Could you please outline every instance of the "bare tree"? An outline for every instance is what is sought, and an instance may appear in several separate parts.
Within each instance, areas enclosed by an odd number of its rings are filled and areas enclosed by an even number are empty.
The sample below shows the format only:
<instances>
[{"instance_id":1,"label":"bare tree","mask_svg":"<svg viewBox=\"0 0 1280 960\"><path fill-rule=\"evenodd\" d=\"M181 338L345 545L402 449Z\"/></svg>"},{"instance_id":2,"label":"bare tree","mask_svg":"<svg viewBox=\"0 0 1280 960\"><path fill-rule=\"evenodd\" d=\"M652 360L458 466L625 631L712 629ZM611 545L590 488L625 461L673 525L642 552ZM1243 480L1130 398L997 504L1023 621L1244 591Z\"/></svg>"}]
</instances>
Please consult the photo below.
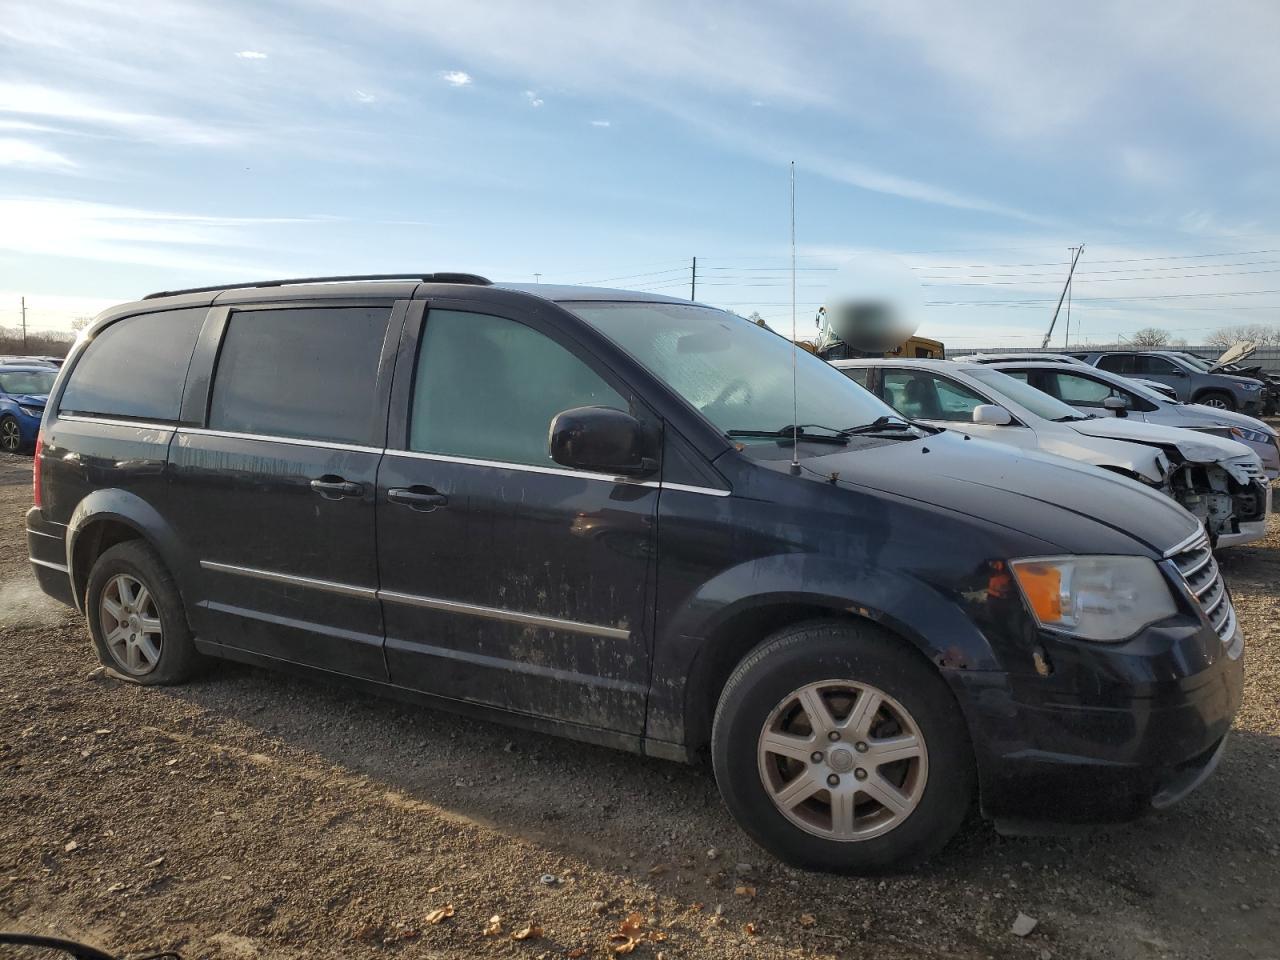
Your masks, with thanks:
<instances>
[{"instance_id":1,"label":"bare tree","mask_svg":"<svg viewBox=\"0 0 1280 960\"><path fill-rule=\"evenodd\" d=\"M1226 326L1213 331L1206 339L1207 344L1224 350L1240 341L1250 341L1260 345L1280 344L1280 328L1273 325L1254 323L1256 324Z\"/></svg>"},{"instance_id":2,"label":"bare tree","mask_svg":"<svg viewBox=\"0 0 1280 960\"><path fill-rule=\"evenodd\" d=\"M93 318L88 316L81 316L73 319L70 325L73 333L78 333L86 328L92 322Z\"/></svg>"},{"instance_id":3,"label":"bare tree","mask_svg":"<svg viewBox=\"0 0 1280 960\"><path fill-rule=\"evenodd\" d=\"M1147 327L1139 330L1128 338L1131 346L1144 349L1159 348L1169 345L1172 338L1169 332L1163 329L1154 327Z\"/></svg>"},{"instance_id":4,"label":"bare tree","mask_svg":"<svg viewBox=\"0 0 1280 960\"><path fill-rule=\"evenodd\" d=\"M753 311L746 319L755 324L762 327L767 326L763 318L758 311Z\"/></svg>"}]
</instances>

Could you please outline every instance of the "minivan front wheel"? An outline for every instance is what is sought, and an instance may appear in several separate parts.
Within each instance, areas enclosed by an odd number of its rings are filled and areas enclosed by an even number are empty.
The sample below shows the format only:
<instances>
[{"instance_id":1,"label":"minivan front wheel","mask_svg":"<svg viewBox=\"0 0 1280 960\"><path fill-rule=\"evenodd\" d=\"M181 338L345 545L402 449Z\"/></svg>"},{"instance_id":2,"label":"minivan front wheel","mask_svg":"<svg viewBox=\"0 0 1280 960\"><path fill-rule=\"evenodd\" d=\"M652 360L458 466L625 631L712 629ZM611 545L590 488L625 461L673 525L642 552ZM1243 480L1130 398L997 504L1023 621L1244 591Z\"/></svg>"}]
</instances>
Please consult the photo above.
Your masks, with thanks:
<instances>
[{"instance_id":1,"label":"minivan front wheel","mask_svg":"<svg viewBox=\"0 0 1280 960\"><path fill-rule=\"evenodd\" d=\"M90 572L84 604L90 632L100 660L126 678L143 685L178 684L193 675L201 659L194 646L177 586L155 551L142 541L130 540L111 547L100 556Z\"/></svg>"},{"instance_id":2,"label":"minivan front wheel","mask_svg":"<svg viewBox=\"0 0 1280 960\"><path fill-rule=\"evenodd\" d=\"M816 622L785 629L763 643L737 667L722 693L713 725L712 751L716 777L727 806L749 834L774 855L797 866L849 873L875 873L909 868L940 849L961 825L972 803L974 784L972 750L951 692L933 667L895 638L870 625Z\"/></svg>"}]
</instances>

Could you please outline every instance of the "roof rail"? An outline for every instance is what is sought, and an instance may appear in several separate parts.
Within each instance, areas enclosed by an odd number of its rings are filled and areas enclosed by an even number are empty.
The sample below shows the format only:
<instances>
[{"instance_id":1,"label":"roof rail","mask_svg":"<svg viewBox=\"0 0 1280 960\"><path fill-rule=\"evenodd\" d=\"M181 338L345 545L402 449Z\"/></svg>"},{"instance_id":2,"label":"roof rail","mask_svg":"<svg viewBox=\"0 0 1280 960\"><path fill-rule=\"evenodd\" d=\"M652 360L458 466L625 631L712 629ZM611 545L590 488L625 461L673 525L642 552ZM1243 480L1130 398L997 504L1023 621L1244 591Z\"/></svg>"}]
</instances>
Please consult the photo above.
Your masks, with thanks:
<instances>
[{"instance_id":1,"label":"roof rail","mask_svg":"<svg viewBox=\"0 0 1280 960\"><path fill-rule=\"evenodd\" d=\"M212 292L228 290L276 287L285 285L361 281L396 280L415 280L423 282L487 285L492 283L489 279L475 274L443 272L428 274L407 272L403 273L333 276L295 278L217 285L156 292L145 295L144 300L187 294Z\"/></svg>"}]
</instances>

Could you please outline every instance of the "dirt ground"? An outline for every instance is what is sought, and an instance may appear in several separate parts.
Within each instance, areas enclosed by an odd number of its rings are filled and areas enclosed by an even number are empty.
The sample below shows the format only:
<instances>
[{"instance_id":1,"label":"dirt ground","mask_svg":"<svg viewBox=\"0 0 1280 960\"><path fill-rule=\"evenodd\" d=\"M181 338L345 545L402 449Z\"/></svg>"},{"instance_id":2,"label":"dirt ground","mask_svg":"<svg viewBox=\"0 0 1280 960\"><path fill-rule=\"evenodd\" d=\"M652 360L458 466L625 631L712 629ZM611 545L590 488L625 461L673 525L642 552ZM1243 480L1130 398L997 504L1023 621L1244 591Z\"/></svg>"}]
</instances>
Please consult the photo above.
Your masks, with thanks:
<instances>
[{"instance_id":1,"label":"dirt ground","mask_svg":"<svg viewBox=\"0 0 1280 960\"><path fill-rule=\"evenodd\" d=\"M9 665L0 676L0 928L71 934L131 956L166 948L197 958L603 957L632 938L636 957L1095 958L1280 958L1280 523L1263 544L1230 551L1221 559L1247 635L1248 682L1230 751L1214 779L1176 808L1130 826L1068 839L1006 839L976 820L935 860L911 875L869 881L809 874L782 866L753 845L731 822L708 772L473 721L245 667L223 664L187 688L139 689L100 674L79 618L39 593L27 566L22 516L29 502L29 458L0 461L0 651ZM1039 921L1025 939L1009 932L1020 911ZM611 941L634 912L639 920L621 940Z\"/></svg>"}]
</instances>

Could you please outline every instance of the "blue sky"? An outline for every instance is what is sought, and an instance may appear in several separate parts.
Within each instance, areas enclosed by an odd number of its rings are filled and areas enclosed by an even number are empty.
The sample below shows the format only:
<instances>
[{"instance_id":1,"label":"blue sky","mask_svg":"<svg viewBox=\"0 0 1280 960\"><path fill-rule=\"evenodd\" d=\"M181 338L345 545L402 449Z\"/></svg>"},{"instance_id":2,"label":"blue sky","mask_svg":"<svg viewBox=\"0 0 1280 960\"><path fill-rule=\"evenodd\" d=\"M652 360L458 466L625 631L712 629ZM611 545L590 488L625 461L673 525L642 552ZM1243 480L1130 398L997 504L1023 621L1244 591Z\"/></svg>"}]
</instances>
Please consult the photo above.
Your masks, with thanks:
<instances>
[{"instance_id":1,"label":"blue sky","mask_svg":"<svg viewBox=\"0 0 1280 960\"><path fill-rule=\"evenodd\" d=\"M277 276L417 270L467 270L514 281L603 282L688 296L689 258L700 258L699 298L789 328L787 161L797 160L801 333L808 329L834 269L862 250L899 253L925 283L921 330L955 345L1038 344L1061 283L1070 244L1087 243L1073 295L1072 337L1104 341L1154 323L1194 342L1220 325L1280 322L1280 57L1280 5L1265 3L896 3L444 2L425 0L287 3L6 0L0 23L0 325L13 326L24 293L34 327L67 327L73 317L157 289Z\"/></svg>"}]
</instances>

